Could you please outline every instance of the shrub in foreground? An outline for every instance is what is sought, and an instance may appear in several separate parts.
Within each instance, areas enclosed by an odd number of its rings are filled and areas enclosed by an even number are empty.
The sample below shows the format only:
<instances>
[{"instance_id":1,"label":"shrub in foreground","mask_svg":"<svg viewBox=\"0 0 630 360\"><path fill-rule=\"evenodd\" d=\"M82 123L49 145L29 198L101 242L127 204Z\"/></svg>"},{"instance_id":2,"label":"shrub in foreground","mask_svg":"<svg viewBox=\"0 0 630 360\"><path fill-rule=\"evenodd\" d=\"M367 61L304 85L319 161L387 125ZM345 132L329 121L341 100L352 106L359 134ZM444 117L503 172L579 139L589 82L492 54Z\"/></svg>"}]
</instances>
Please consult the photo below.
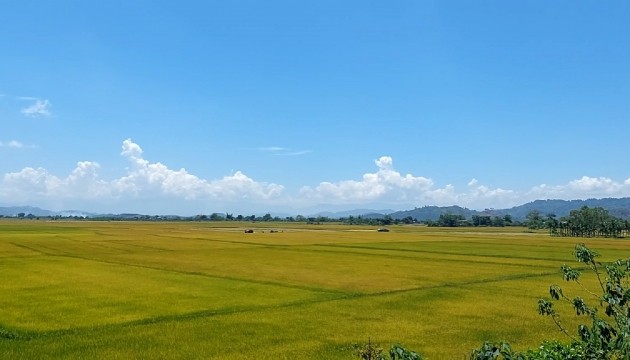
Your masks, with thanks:
<instances>
[{"instance_id":1,"label":"shrub in foreground","mask_svg":"<svg viewBox=\"0 0 630 360\"><path fill-rule=\"evenodd\" d=\"M369 340L367 345L354 345L357 356L363 360L387 360L383 352L383 348L376 344L372 344ZM390 360L423 360L422 356L415 352L405 349L401 344L394 344L389 351Z\"/></svg>"},{"instance_id":2,"label":"shrub in foreground","mask_svg":"<svg viewBox=\"0 0 630 360\"><path fill-rule=\"evenodd\" d=\"M529 350L523 353L513 351L509 343L505 342L496 343L484 342L479 349L474 349L468 357L472 360L630 360L630 258L605 264L596 260L600 255L583 244L577 244L574 253L576 260L595 278L598 289L594 291L584 286L581 280L583 270L565 265L561 266L563 280L577 283L587 295L587 299L577 296L572 299L564 293L560 285L551 285L549 292L551 299L540 299L538 303L538 314L550 317L561 331L571 340L568 344L555 341L544 341L538 348ZM590 324L580 324L575 335L562 325L559 313L554 309L556 304L572 307L576 311L576 316L589 318ZM384 360L383 349L369 344L357 348L357 355L363 360ZM390 350L390 359L395 360L411 360L422 359L421 355L407 350L399 345L394 345Z\"/></svg>"},{"instance_id":3,"label":"shrub in foreground","mask_svg":"<svg viewBox=\"0 0 630 360\"><path fill-rule=\"evenodd\" d=\"M539 348L522 353L513 352L508 343L493 344L485 342L480 349L472 350L470 360L514 359L533 360L570 360L577 359L606 360L630 360L630 258L605 264L596 260L600 255L583 244L577 244L574 253L578 262L586 266L598 285L596 292L589 289L581 282L582 272L565 264L561 266L563 280L577 283L588 296L587 300L579 296L571 298L565 294L559 285L551 285L549 291L551 299L540 299L538 303L538 311L541 315L550 317L558 327L570 340L569 344L548 341L543 343ZM559 313L554 309L556 304L572 307L578 316L589 318L590 324L579 325L576 335L572 335L570 331L563 326Z\"/></svg>"}]
</instances>

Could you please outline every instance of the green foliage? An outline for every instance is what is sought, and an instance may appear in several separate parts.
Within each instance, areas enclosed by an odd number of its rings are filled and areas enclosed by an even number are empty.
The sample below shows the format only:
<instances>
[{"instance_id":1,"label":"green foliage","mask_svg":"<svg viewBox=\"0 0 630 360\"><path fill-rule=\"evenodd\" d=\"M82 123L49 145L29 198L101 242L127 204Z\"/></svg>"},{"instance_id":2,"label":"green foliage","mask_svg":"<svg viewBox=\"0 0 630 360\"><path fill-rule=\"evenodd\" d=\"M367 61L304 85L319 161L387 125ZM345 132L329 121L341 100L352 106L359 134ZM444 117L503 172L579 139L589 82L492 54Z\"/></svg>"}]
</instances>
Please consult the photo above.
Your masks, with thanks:
<instances>
[{"instance_id":1,"label":"green foliage","mask_svg":"<svg viewBox=\"0 0 630 360\"><path fill-rule=\"evenodd\" d=\"M630 221L620 219L610 215L608 211L600 207L591 208L584 206L578 210L571 211L568 217L564 217L559 220L551 219L547 223L551 236L588 237L613 237L617 238L629 236L630 232Z\"/></svg>"},{"instance_id":2,"label":"green foliage","mask_svg":"<svg viewBox=\"0 0 630 360\"><path fill-rule=\"evenodd\" d=\"M604 265L595 259L601 255L582 244L577 244L574 253L577 261L587 266L595 277L601 291L601 295L597 294L584 286L580 280L582 273L564 264L561 268L564 280L574 282L581 286L590 296L593 305L578 296L572 299L565 295L559 285L551 285L550 290L551 301L543 299L539 300L539 313L552 318L561 331L571 337L574 341L574 350L579 348L583 353L581 358L596 359L630 359L630 287L630 259L616 261L611 264ZM577 338L571 336L560 321L560 317L553 307L556 302L568 303L575 311L577 316L588 316L591 321L591 325L579 325ZM601 308L605 314L600 315Z\"/></svg>"},{"instance_id":3,"label":"green foliage","mask_svg":"<svg viewBox=\"0 0 630 360\"><path fill-rule=\"evenodd\" d=\"M480 348L472 351L469 358L471 360L500 360L498 359L507 360L522 360L526 359L523 355L519 353L512 350L510 344L505 342L497 343L484 342Z\"/></svg>"},{"instance_id":4,"label":"green foliage","mask_svg":"<svg viewBox=\"0 0 630 360\"><path fill-rule=\"evenodd\" d=\"M358 358L365 360L385 360L383 353L383 349L376 344L372 344L368 339L368 343L364 345L354 344L355 352Z\"/></svg>"},{"instance_id":5,"label":"green foliage","mask_svg":"<svg viewBox=\"0 0 630 360\"><path fill-rule=\"evenodd\" d=\"M372 344L369 340L368 343L364 345L355 344L354 346L357 357L364 360L384 360L386 359L383 353L383 349L376 344ZM421 355L413 351L408 350L399 344L395 344L389 349L390 360L423 360Z\"/></svg>"},{"instance_id":6,"label":"green foliage","mask_svg":"<svg viewBox=\"0 0 630 360\"><path fill-rule=\"evenodd\" d=\"M401 344L396 344L391 347L389 352L391 360L421 360L423 359L421 355L415 352L405 349Z\"/></svg>"},{"instance_id":7,"label":"green foliage","mask_svg":"<svg viewBox=\"0 0 630 360\"><path fill-rule=\"evenodd\" d=\"M470 356L471 360L517 359L530 360L568 360L589 359L598 360L619 359L630 360L630 258L616 261L610 264L602 264L596 260L600 255L583 244L577 244L574 252L577 262L585 264L592 273L600 287L601 296L584 286L581 281L582 273L565 264L561 266L563 280L577 283L590 297L592 304L578 295L572 299L567 296L559 285L551 285L549 291L551 299L540 299L538 303L538 314L550 317L561 331L573 340L569 345L553 341L543 342L538 349L528 351L524 354L513 352L508 343L496 344L485 342L480 349L473 350ZM559 314L553 306L557 303L563 303L572 307L577 316L590 317L591 325L579 325L576 337L572 336L562 323ZM605 314L600 315L601 308Z\"/></svg>"},{"instance_id":8,"label":"green foliage","mask_svg":"<svg viewBox=\"0 0 630 360\"><path fill-rule=\"evenodd\" d=\"M443 227L456 227L464 225L464 226L467 225L466 221L463 215L459 215L447 213L448 214L441 214L436 224L435 225Z\"/></svg>"},{"instance_id":9,"label":"green foliage","mask_svg":"<svg viewBox=\"0 0 630 360\"><path fill-rule=\"evenodd\" d=\"M529 229L540 229L544 228L544 221L539 210L531 210L527 215L526 217L527 221L527 225Z\"/></svg>"},{"instance_id":10,"label":"green foliage","mask_svg":"<svg viewBox=\"0 0 630 360\"><path fill-rule=\"evenodd\" d=\"M581 343L575 342L569 344L565 344L555 341L546 341L541 344L539 348L526 351L525 359L532 360L581 360L586 359L583 345Z\"/></svg>"}]
</instances>

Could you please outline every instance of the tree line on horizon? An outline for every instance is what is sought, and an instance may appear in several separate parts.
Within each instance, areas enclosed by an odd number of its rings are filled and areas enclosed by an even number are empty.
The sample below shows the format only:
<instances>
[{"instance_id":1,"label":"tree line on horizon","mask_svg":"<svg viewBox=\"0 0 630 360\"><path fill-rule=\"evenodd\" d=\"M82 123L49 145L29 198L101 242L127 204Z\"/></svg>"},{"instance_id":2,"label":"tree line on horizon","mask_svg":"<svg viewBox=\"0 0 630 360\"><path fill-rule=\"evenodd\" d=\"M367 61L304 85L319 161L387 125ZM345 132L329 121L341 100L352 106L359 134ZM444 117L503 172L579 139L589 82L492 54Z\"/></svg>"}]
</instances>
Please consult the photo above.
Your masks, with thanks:
<instances>
[{"instance_id":1,"label":"tree line on horizon","mask_svg":"<svg viewBox=\"0 0 630 360\"><path fill-rule=\"evenodd\" d=\"M305 216L301 215L284 217L272 216L269 212L261 216L253 215L235 215L231 213L213 213L209 215L202 214L188 217L132 214L111 215L96 217L71 216L65 217L59 215L51 216L35 216L31 214L20 213L13 217L0 215L0 217L36 220L43 219L54 220L71 219L75 220L128 221L236 221L259 222L297 222L309 224L338 223L353 225L361 225L384 226L410 224L420 224L433 227L488 227L525 226L533 230L548 229L551 236L570 237L596 237L619 238L630 236L630 221L613 216L609 211L601 207L591 208L585 205L579 209L571 210L569 215L558 219L556 215L552 213L543 216L539 210L531 210L527 215L525 221L514 220L510 213L502 216L480 215L474 214L468 220L464 215L449 213L441 214L437 220L419 220L411 216L400 218L395 218L389 215L379 216L350 216L338 218L333 218L325 216Z\"/></svg>"},{"instance_id":2,"label":"tree line on horizon","mask_svg":"<svg viewBox=\"0 0 630 360\"><path fill-rule=\"evenodd\" d=\"M510 215L501 216L489 216L473 215L471 220L466 220L463 215L447 214L442 214L438 220L433 222L428 222L429 226L451 227L468 226L493 226L498 227L503 226L524 225L533 230L548 229L551 236L570 237L591 237L622 238L630 236L630 221L612 216L609 211L601 207L590 208L585 205L578 209L570 211L569 215L558 219L552 212L544 216L537 210L531 210L523 223L513 221Z\"/></svg>"}]
</instances>

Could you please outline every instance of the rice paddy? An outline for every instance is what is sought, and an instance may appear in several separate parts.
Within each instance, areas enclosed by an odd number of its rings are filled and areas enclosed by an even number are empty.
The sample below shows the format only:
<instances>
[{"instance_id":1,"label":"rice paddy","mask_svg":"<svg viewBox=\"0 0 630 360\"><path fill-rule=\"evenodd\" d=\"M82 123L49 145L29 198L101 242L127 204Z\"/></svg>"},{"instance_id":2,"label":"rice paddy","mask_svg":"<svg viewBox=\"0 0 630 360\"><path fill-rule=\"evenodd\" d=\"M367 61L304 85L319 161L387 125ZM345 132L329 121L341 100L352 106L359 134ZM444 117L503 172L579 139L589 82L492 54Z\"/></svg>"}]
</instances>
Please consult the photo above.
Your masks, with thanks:
<instances>
[{"instance_id":1,"label":"rice paddy","mask_svg":"<svg viewBox=\"0 0 630 360\"><path fill-rule=\"evenodd\" d=\"M549 284L561 282L559 268L562 263L573 263L572 251L578 239L549 237L546 232L532 233L523 228L443 229L418 226L393 226L388 234L369 227L328 224L312 225L293 223L184 222L158 223L126 222L64 222L0 220L0 358L15 359L165 359L353 359L352 344L370 341L385 347L397 342L424 355L428 359L462 359L485 340L506 340L519 350L537 346L542 339L563 338L551 321L536 314L537 298L546 296ZM629 256L628 240L592 239L585 242L609 259ZM252 234L243 233L248 227L256 231Z\"/></svg>"}]
</instances>

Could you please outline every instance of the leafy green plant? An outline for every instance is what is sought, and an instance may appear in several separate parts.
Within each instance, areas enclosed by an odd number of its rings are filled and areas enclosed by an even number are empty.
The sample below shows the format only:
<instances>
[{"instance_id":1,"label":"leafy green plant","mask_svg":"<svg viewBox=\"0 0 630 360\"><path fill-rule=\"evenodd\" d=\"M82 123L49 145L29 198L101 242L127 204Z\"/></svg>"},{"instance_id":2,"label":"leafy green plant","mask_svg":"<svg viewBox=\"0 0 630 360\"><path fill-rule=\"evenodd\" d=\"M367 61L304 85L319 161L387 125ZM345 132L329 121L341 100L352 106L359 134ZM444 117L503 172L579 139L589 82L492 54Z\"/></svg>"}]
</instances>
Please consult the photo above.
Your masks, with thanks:
<instances>
[{"instance_id":1,"label":"leafy green plant","mask_svg":"<svg viewBox=\"0 0 630 360\"><path fill-rule=\"evenodd\" d=\"M383 354L383 349L376 344L372 344L368 338L368 343L363 345L354 344L355 352L358 357L363 360L386 360Z\"/></svg>"},{"instance_id":2,"label":"leafy green plant","mask_svg":"<svg viewBox=\"0 0 630 360\"><path fill-rule=\"evenodd\" d=\"M538 303L538 314L551 317L558 328L572 340L568 345L555 341L544 341L538 349L529 350L525 353L513 352L508 342L496 343L484 342L480 349L472 350L469 359L474 360L580 360L584 359L595 360L630 360L630 258L605 264L595 260L601 255L590 249L584 244L577 244L574 252L577 262L585 265L592 273L599 287L597 293L586 287L581 280L582 274L581 269L575 269L565 264L561 266L563 280L570 282L574 282L580 286L588 296L587 300L579 296L570 299L559 285L551 285L549 291L551 299L540 299ZM562 322L559 314L555 309L555 303L562 303L573 308L578 316L585 316L591 319L591 325L579 325L576 336L572 335Z\"/></svg>"},{"instance_id":3,"label":"leafy green plant","mask_svg":"<svg viewBox=\"0 0 630 360\"><path fill-rule=\"evenodd\" d=\"M401 344L396 344L391 347L389 352L391 360L421 360L423 359L421 355L413 351L407 350Z\"/></svg>"},{"instance_id":4,"label":"leafy green plant","mask_svg":"<svg viewBox=\"0 0 630 360\"><path fill-rule=\"evenodd\" d=\"M485 342L480 348L472 351L469 359L472 360L581 360L586 359L583 344L575 342L569 344L565 344L555 341L545 341L536 349L531 349L524 353L520 353L512 350L510 344L506 342L496 343Z\"/></svg>"},{"instance_id":5,"label":"leafy green plant","mask_svg":"<svg viewBox=\"0 0 630 360\"><path fill-rule=\"evenodd\" d=\"M355 344L354 347L357 355L360 359L367 360L387 360L383 354L383 349L376 344L372 344L368 339L368 343L364 345ZM399 344L395 344L389 349L390 360L423 360L421 355L413 351L408 350Z\"/></svg>"},{"instance_id":6,"label":"leafy green plant","mask_svg":"<svg viewBox=\"0 0 630 360\"><path fill-rule=\"evenodd\" d=\"M497 343L484 342L480 348L472 351L469 358L471 360L497 360L501 359L506 360L522 360L526 359L523 355L512 350L510 344L505 342Z\"/></svg>"},{"instance_id":7,"label":"leafy green plant","mask_svg":"<svg viewBox=\"0 0 630 360\"><path fill-rule=\"evenodd\" d=\"M618 260L609 264L603 264L595 259L601 255L582 244L578 244L575 248L574 254L578 262L584 264L594 275L601 291L601 295L590 290L581 282L582 272L564 264L561 268L564 280L574 282L584 289L589 296L590 302L579 296L572 299L565 295L561 287L557 285L552 285L549 292L552 300L539 299L538 310L541 315L550 316L561 331L571 338L573 342L583 347L585 359L621 359L630 360L630 258L623 260ZM560 317L553 305L558 302L563 302L573 307L578 316L588 316L591 320L591 325L580 325L576 336L572 336L560 321ZM605 314L599 314L601 309Z\"/></svg>"},{"instance_id":8,"label":"leafy green plant","mask_svg":"<svg viewBox=\"0 0 630 360\"><path fill-rule=\"evenodd\" d=\"M539 348L526 351L525 358L529 360L581 360L586 359L583 345L577 342L573 342L569 344L564 344L557 341L546 341L541 344Z\"/></svg>"}]
</instances>

